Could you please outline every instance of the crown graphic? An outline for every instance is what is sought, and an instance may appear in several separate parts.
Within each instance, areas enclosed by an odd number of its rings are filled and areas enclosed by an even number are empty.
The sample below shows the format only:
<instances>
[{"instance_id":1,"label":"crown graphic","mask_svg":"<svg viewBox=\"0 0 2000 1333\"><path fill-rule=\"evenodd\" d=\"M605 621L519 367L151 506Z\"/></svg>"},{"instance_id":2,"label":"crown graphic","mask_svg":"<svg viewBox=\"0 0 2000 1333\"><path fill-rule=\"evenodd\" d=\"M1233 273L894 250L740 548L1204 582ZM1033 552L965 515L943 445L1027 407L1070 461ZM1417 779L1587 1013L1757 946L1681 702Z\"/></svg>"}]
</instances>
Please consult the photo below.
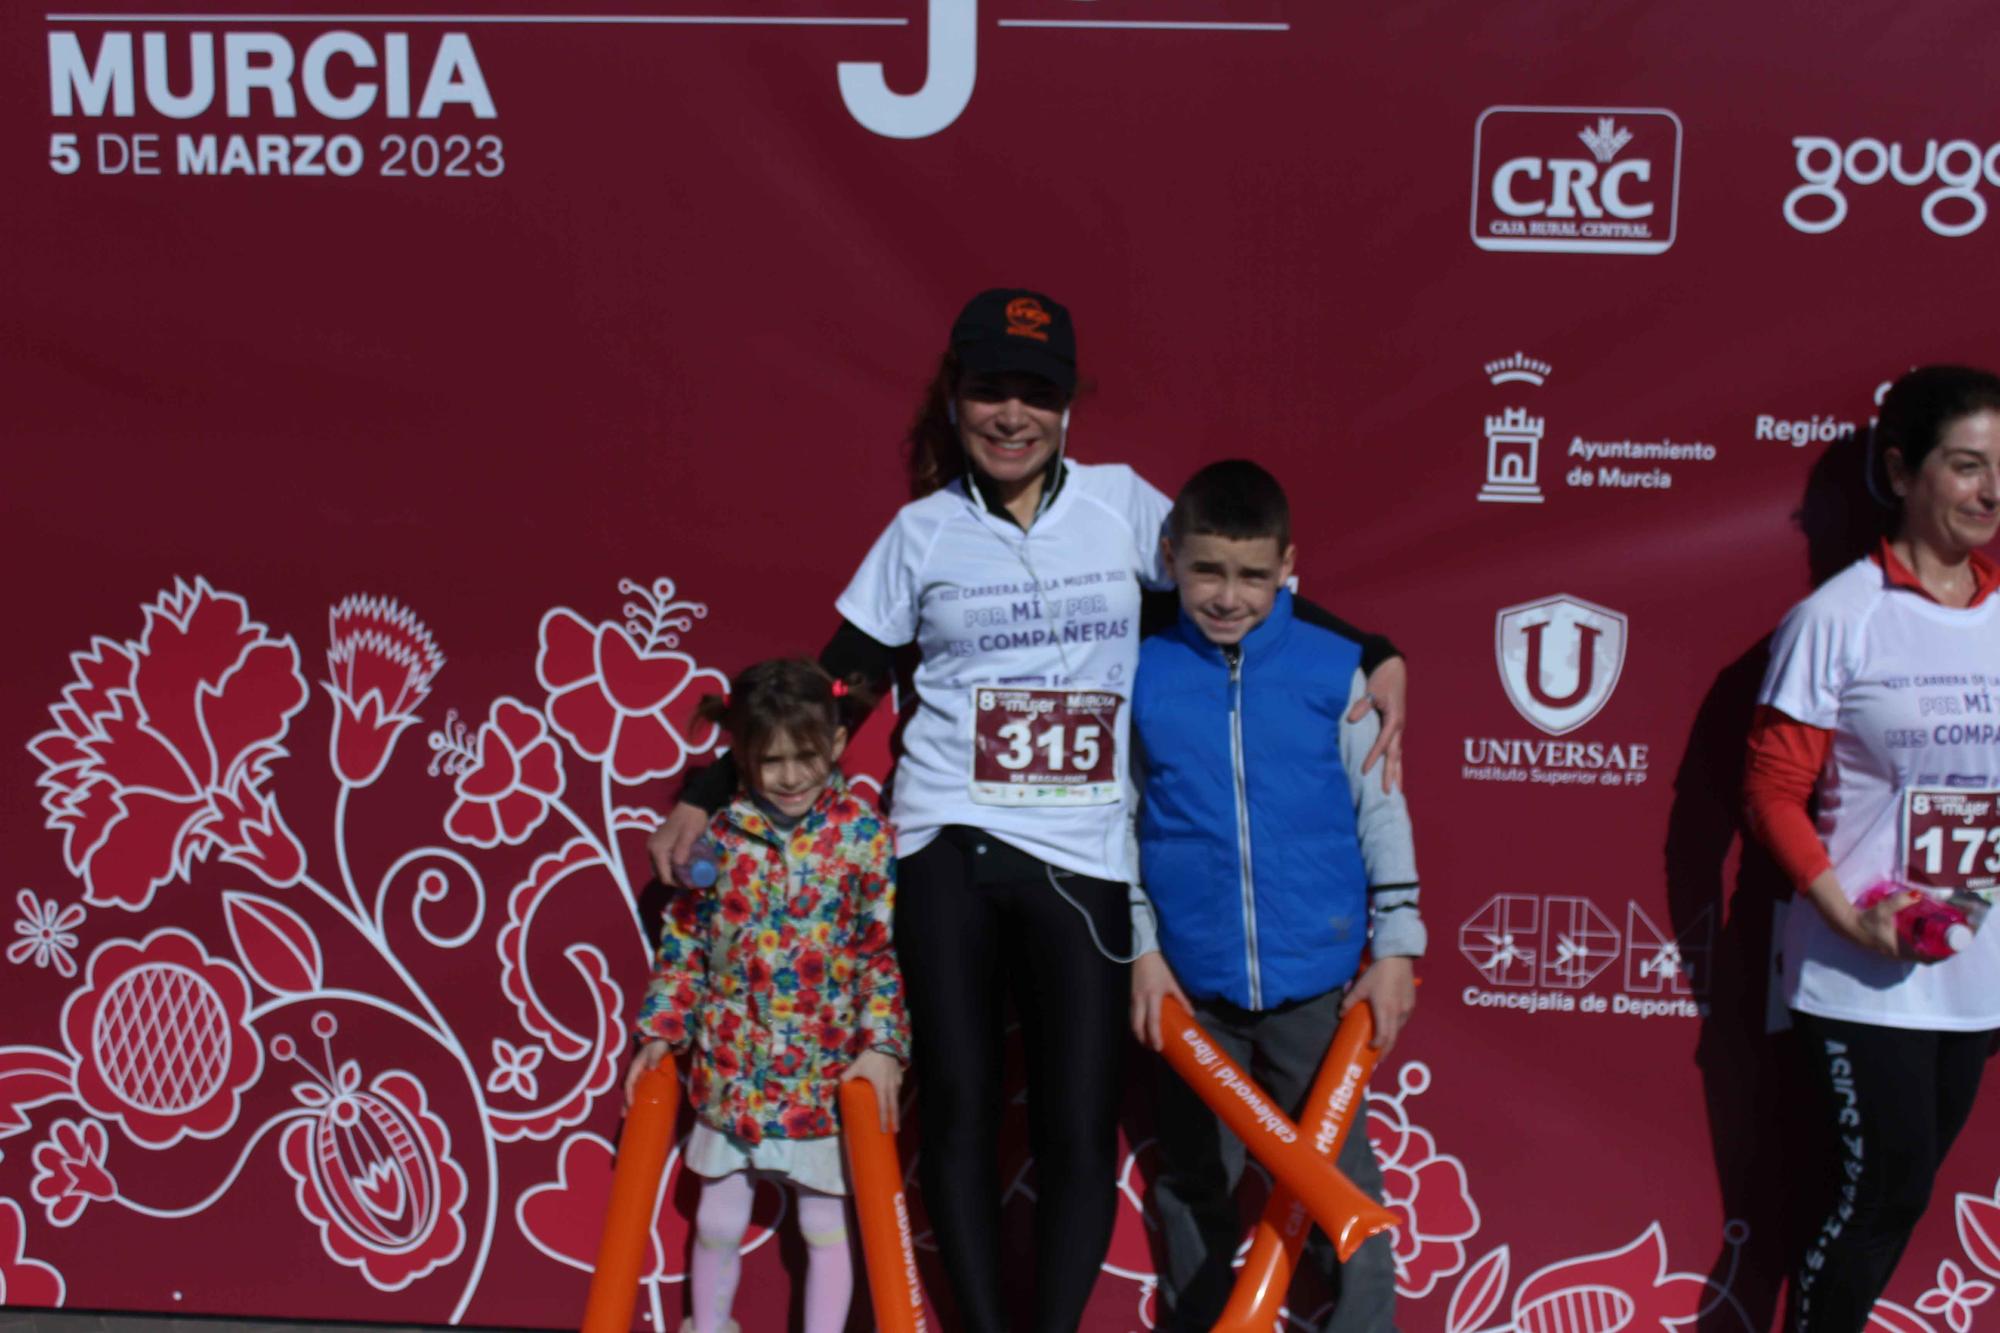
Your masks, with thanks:
<instances>
[{"instance_id":1,"label":"crown graphic","mask_svg":"<svg viewBox=\"0 0 2000 1333\"><path fill-rule=\"evenodd\" d=\"M1616 126L1612 116L1599 116L1595 127L1587 127L1579 132L1578 136L1599 163L1609 163L1633 138L1632 132L1627 128Z\"/></svg>"},{"instance_id":2,"label":"crown graphic","mask_svg":"<svg viewBox=\"0 0 2000 1333\"><path fill-rule=\"evenodd\" d=\"M1531 417L1526 408L1508 407L1499 417L1485 416L1485 433L1490 437L1500 438L1513 437L1539 440L1545 429L1545 419Z\"/></svg>"},{"instance_id":3,"label":"crown graphic","mask_svg":"<svg viewBox=\"0 0 2000 1333\"><path fill-rule=\"evenodd\" d=\"M1510 382L1523 382L1538 386L1543 385L1553 368L1550 364L1517 351L1509 357L1485 363L1483 369L1490 382L1495 385Z\"/></svg>"}]
</instances>

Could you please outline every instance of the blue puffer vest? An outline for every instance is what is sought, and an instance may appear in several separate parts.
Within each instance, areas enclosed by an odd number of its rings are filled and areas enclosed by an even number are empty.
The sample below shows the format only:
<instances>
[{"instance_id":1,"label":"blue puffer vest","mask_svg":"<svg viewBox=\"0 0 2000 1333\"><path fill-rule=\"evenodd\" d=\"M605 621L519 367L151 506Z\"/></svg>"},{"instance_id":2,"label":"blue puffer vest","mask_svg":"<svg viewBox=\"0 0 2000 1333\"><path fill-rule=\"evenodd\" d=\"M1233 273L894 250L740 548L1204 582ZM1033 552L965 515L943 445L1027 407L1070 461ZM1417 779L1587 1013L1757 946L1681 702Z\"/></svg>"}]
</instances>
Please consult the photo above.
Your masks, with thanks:
<instances>
[{"instance_id":1,"label":"blue puffer vest","mask_svg":"<svg viewBox=\"0 0 2000 1333\"><path fill-rule=\"evenodd\" d=\"M1162 949L1183 987L1195 998L1219 998L1256 1010L1327 992L1355 975L1368 932L1365 872L1357 840L1353 799L1340 754L1339 736L1361 650L1354 640L1295 617L1292 593L1283 590L1268 617L1231 654L1209 641L1187 616L1143 642L1133 698L1133 730L1146 762L1139 845L1143 882L1156 908Z\"/></svg>"}]
</instances>

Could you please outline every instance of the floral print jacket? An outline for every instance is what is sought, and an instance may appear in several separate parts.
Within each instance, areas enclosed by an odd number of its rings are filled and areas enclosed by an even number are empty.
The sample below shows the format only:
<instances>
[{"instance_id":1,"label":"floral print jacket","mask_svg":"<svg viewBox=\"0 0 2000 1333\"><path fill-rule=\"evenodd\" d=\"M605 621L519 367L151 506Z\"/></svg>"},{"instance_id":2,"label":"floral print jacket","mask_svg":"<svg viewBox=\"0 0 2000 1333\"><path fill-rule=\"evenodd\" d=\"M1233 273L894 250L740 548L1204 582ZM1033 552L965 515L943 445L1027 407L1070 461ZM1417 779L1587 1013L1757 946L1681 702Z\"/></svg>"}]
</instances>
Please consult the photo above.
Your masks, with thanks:
<instances>
[{"instance_id":1,"label":"floral print jacket","mask_svg":"<svg viewBox=\"0 0 2000 1333\"><path fill-rule=\"evenodd\" d=\"M677 1052L693 1046L688 1068L691 1103L703 1121L753 1146L765 1138L818 1138L837 1133L836 1094L839 1077L854 1057L875 1048L906 1062L909 1038L899 971L891 942L894 872L891 836L883 821L835 772L813 808L786 834L772 825L744 793L710 821L721 873L711 889L678 889L665 914L655 972L635 1023L641 1039L665 1039Z\"/></svg>"}]
</instances>

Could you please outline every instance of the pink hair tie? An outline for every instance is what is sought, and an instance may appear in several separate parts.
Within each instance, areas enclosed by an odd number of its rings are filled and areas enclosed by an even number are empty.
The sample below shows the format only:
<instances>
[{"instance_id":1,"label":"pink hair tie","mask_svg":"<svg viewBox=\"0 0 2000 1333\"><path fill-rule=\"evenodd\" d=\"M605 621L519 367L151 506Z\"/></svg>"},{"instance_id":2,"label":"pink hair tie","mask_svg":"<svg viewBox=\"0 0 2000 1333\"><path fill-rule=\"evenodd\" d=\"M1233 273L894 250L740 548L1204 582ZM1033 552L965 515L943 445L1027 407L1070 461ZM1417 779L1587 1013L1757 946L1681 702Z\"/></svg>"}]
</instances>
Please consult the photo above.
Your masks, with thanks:
<instances>
[{"instance_id":1,"label":"pink hair tie","mask_svg":"<svg viewBox=\"0 0 2000 1333\"><path fill-rule=\"evenodd\" d=\"M831 689L832 697L837 699L844 698L848 695L849 691L847 684L844 680L837 679L832 682Z\"/></svg>"}]
</instances>

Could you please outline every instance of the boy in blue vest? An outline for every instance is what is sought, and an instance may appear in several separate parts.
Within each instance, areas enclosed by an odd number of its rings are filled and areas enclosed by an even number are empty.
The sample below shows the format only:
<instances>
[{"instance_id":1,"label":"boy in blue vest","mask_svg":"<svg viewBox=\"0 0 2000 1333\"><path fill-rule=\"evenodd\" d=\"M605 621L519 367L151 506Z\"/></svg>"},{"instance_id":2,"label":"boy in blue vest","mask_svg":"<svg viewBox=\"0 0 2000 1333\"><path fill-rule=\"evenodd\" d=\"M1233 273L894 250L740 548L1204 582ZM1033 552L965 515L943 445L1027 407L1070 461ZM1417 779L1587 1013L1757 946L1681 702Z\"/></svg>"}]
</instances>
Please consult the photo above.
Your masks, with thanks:
<instances>
[{"instance_id":1,"label":"boy in blue vest","mask_svg":"<svg viewBox=\"0 0 2000 1333\"><path fill-rule=\"evenodd\" d=\"M1192 477L1175 501L1163 540L1182 604L1178 622L1144 641L1133 696L1134 771L1141 788L1138 840L1146 902L1135 900L1132 1022L1137 1037L1159 1051L1161 997L1178 995L1220 1046L1296 1118L1342 1014L1359 1002L1372 1006L1378 1050L1391 1047L1415 1004L1413 961L1425 948L1409 819L1402 795L1361 774L1379 724L1372 710L1348 720L1366 694L1362 636L1288 591L1294 558L1285 493L1263 467L1239 460L1211 464ZM1161 1329L1208 1330L1223 1310L1233 1284L1232 1259L1244 1234L1234 1193L1244 1165L1245 1147L1182 1082L1163 1069L1157 1109L1160 1168L1153 1199L1162 1234ZM1392 1236L1375 1236L1343 1267L1317 1231L1307 1251L1339 1295L1327 1333L1377 1333L1394 1327L1395 1278ZM1382 1179L1362 1120L1353 1125L1336 1165L1361 1188L1379 1200Z\"/></svg>"}]
</instances>

